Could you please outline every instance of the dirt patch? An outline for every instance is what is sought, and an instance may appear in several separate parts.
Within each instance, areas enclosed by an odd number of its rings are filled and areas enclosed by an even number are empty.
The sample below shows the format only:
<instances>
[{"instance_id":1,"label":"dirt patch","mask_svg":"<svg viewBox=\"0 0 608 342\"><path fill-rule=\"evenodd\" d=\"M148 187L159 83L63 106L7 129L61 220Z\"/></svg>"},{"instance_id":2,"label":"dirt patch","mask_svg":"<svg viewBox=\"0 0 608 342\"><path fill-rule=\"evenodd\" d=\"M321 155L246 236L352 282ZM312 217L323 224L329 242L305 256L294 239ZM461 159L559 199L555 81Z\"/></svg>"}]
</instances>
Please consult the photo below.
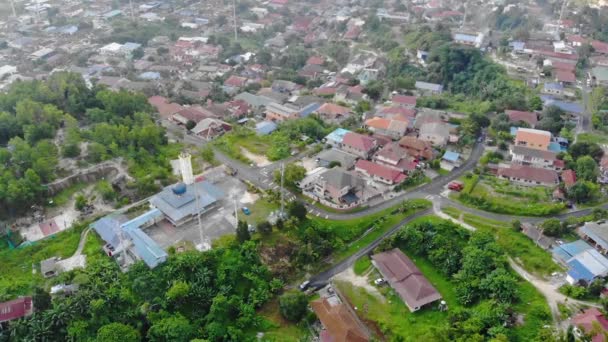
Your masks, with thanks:
<instances>
[{"instance_id":1,"label":"dirt patch","mask_svg":"<svg viewBox=\"0 0 608 342\"><path fill-rule=\"evenodd\" d=\"M290 260L291 255L295 254L296 245L291 241L287 240L277 241L277 242L271 246L265 245L260 248L260 257L263 263L268 266L269 269L274 276L281 277L286 279L291 275L294 268Z\"/></svg>"},{"instance_id":2,"label":"dirt patch","mask_svg":"<svg viewBox=\"0 0 608 342\"><path fill-rule=\"evenodd\" d=\"M311 172L312 171L318 167L318 165L315 159L311 158L303 158L300 163L306 170L307 172Z\"/></svg>"},{"instance_id":3,"label":"dirt patch","mask_svg":"<svg viewBox=\"0 0 608 342\"><path fill-rule=\"evenodd\" d=\"M256 202L260 197L259 195L248 192L244 192L246 193L241 197L240 202L242 204L250 204Z\"/></svg>"},{"instance_id":4,"label":"dirt patch","mask_svg":"<svg viewBox=\"0 0 608 342\"><path fill-rule=\"evenodd\" d=\"M265 156L257 155L242 147L240 147L241 153L248 159L252 161L255 165L259 167L263 167L271 164L271 163Z\"/></svg>"},{"instance_id":5,"label":"dirt patch","mask_svg":"<svg viewBox=\"0 0 608 342\"><path fill-rule=\"evenodd\" d=\"M377 288L372 285L368 282L368 275L373 272L373 268L364 274L360 276L355 274L353 266L345 271L335 276L336 280L342 281L350 283L354 286L363 288L369 293L377 297L384 302L385 299L383 295L379 292Z\"/></svg>"}]
</instances>

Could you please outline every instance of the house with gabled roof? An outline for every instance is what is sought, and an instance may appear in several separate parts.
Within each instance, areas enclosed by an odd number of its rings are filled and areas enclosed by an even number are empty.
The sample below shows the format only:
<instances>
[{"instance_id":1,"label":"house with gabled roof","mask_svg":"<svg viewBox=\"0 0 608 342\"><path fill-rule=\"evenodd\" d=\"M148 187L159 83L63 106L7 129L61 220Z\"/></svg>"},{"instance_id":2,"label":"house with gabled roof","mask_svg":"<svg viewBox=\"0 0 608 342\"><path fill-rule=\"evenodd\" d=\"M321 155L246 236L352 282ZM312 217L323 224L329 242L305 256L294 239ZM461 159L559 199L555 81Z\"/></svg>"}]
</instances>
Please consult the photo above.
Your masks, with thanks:
<instances>
[{"instance_id":1,"label":"house with gabled roof","mask_svg":"<svg viewBox=\"0 0 608 342\"><path fill-rule=\"evenodd\" d=\"M361 159L356 162L354 170L376 181L389 185L395 185L400 183L404 181L407 177L404 173L392 168L379 164L366 160Z\"/></svg>"},{"instance_id":2,"label":"house with gabled roof","mask_svg":"<svg viewBox=\"0 0 608 342\"><path fill-rule=\"evenodd\" d=\"M371 137L356 133L352 132L349 132L344 135L341 146L341 149L347 152L358 156L365 159L368 159L377 147L377 142Z\"/></svg>"},{"instance_id":3,"label":"house with gabled roof","mask_svg":"<svg viewBox=\"0 0 608 342\"><path fill-rule=\"evenodd\" d=\"M372 255L372 262L388 283L402 299L411 312L415 312L428 305L441 299L442 296L420 271L414 263L400 250L396 248L388 251Z\"/></svg>"},{"instance_id":4,"label":"house with gabled roof","mask_svg":"<svg viewBox=\"0 0 608 342\"><path fill-rule=\"evenodd\" d=\"M347 304L341 303L337 297L332 297L328 298L321 298L311 302L310 306L321 322L324 329L320 333L320 342L368 342L370 339L370 335L364 325L359 321L357 317L347 306Z\"/></svg>"},{"instance_id":5,"label":"house with gabled roof","mask_svg":"<svg viewBox=\"0 0 608 342\"><path fill-rule=\"evenodd\" d=\"M410 172L416 169L416 162L413 161L413 157L409 155L407 150L400 146L398 142L392 142L385 145L374 155L373 159L376 163L390 167L398 170L402 172Z\"/></svg>"},{"instance_id":6,"label":"house with gabled roof","mask_svg":"<svg viewBox=\"0 0 608 342\"><path fill-rule=\"evenodd\" d=\"M538 118L536 113L527 111L511 110L505 110L505 113L508 117L510 122L514 123L523 122L527 124L532 128L534 128L538 122Z\"/></svg>"},{"instance_id":7,"label":"house with gabled roof","mask_svg":"<svg viewBox=\"0 0 608 342\"><path fill-rule=\"evenodd\" d=\"M376 134L384 135L392 138L393 139L399 139L404 136L407 132L409 122L406 120L395 120L377 117L375 117L365 121L365 125L368 129Z\"/></svg>"}]
</instances>

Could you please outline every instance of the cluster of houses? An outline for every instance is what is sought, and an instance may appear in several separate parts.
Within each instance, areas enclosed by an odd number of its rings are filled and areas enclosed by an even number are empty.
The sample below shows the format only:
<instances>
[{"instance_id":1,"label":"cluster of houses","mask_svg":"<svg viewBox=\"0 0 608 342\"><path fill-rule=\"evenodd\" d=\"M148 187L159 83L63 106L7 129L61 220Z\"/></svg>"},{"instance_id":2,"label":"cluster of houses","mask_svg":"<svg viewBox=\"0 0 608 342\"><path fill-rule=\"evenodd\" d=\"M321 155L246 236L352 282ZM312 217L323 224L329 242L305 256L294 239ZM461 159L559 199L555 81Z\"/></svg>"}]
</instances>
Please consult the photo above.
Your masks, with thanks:
<instances>
[{"instance_id":1,"label":"cluster of houses","mask_svg":"<svg viewBox=\"0 0 608 342\"><path fill-rule=\"evenodd\" d=\"M441 157L439 151L458 141L458 127L448 123L448 113L424 109L415 110L416 96L395 95L389 104L380 107L364 121L364 126L370 134L363 134L339 128L328 135L324 140L329 148L319 153L316 157L318 168L310 172L299 184L304 194L326 205L336 208L342 209L355 207L385 193L406 180L412 173L425 167L426 163L440 156L442 167L449 169L459 166L461 160L460 153L447 150Z\"/></svg>"}]
</instances>

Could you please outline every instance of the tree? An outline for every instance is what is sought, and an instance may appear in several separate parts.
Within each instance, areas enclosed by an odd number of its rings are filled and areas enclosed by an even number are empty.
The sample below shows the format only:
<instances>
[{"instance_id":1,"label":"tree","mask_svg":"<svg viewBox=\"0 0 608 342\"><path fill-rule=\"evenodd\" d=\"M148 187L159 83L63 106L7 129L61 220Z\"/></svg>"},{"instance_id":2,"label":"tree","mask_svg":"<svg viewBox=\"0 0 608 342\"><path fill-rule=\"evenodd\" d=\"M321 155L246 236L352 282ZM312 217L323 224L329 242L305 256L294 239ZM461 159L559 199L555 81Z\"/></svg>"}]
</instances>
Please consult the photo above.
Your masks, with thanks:
<instances>
[{"instance_id":1,"label":"tree","mask_svg":"<svg viewBox=\"0 0 608 342\"><path fill-rule=\"evenodd\" d=\"M576 160L576 174L578 179L594 182L596 181L600 173L598 165L596 161L590 156L582 156Z\"/></svg>"},{"instance_id":2,"label":"tree","mask_svg":"<svg viewBox=\"0 0 608 342\"><path fill-rule=\"evenodd\" d=\"M382 82L378 81L370 81L364 88L362 92L366 94L372 99L376 101L380 99L384 91L384 85Z\"/></svg>"},{"instance_id":3,"label":"tree","mask_svg":"<svg viewBox=\"0 0 608 342\"><path fill-rule=\"evenodd\" d=\"M481 289L489 292L491 297L503 303L512 303L517 297L517 280L503 268L497 268L481 281Z\"/></svg>"},{"instance_id":4,"label":"tree","mask_svg":"<svg viewBox=\"0 0 608 342\"><path fill-rule=\"evenodd\" d=\"M542 117L537 126L538 129L546 130L551 132L557 135L564 126L565 122L563 118L564 114L565 114L563 110L558 107L554 106L549 106L544 109Z\"/></svg>"},{"instance_id":5,"label":"tree","mask_svg":"<svg viewBox=\"0 0 608 342\"><path fill-rule=\"evenodd\" d=\"M51 298L51 297L47 291L40 287L36 287L33 297L33 301L36 311L44 311L51 308L52 307Z\"/></svg>"},{"instance_id":6,"label":"tree","mask_svg":"<svg viewBox=\"0 0 608 342\"><path fill-rule=\"evenodd\" d=\"M512 229L517 232L520 232L522 230L521 221L517 220L513 220L511 223L512 225Z\"/></svg>"},{"instance_id":7,"label":"tree","mask_svg":"<svg viewBox=\"0 0 608 342\"><path fill-rule=\"evenodd\" d=\"M196 122L192 121L193 120L188 120L185 125L187 130L191 130L197 125Z\"/></svg>"},{"instance_id":8,"label":"tree","mask_svg":"<svg viewBox=\"0 0 608 342\"><path fill-rule=\"evenodd\" d=\"M144 55L144 51L142 47L139 47L133 51L132 54L132 58L135 60L141 59Z\"/></svg>"},{"instance_id":9,"label":"tree","mask_svg":"<svg viewBox=\"0 0 608 342\"><path fill-rule=\"evenodd\" d=\"M595 143L583 142L578 142L569 146L568 152L574 160L578 160L578 158L587 155L592 157L596 162L600 160L604 153L602 149L599 145Z\"/></svg>"},{"instance_id":10,"label":"tree","mask_svg":"<svg viewBox=\"0 0 608 342\"><path fill-rule=\"evenodd\" d=\"M196 329L189 321L189 320L180 314L177 314L172 316L162 319L152 325L148 331L147 336L149 341L156 342L174 341L179 342L188 342L196 335Z\"/></svg>"},{"instance_id":11,"label":"tree","mask_svg":"<svg viewBox=\"0 0 608 342\"><path fill-rule=\"evenodd\" d=\"M264 235L269 235L271 232L272 234L272 225L267 221L263 221L257 225L257 231Z\"/></svg>"},{"instance_id":12,"label":"tree","mask_svg":"<svg viewBox=\"0 0 608 342\"><path fill-rule=\"evenodd\" d=\"M75 208L79 211L83 211L87 204L87 200L86 197L82 194L78 194L75 199Z\"/></svg>"},{"instance_id":13,"label":"tree","mask_svg":"<svg viewBox=\"0 0 608 342\"><path fill-rule=\"evenodd\" d=\"M237 236L237 240L241 243L243 243L251 239L250 232L249 234L248 226L247 222L243 221L239 221L237 225L236 236Z\"/></svg>"},{"instance_id":14,"label":"tree","mask_svg":"<svg viewBox=\"0 0 608 342\"><path fill-rule=\"evenodd\" d=\"M71 143L64 145L62 151L62 155L67 158L74 158L79 156L81 152L79 145L76 143Z\"/></svg>"},{"instance_id":15,"label":"tree","mask_svg":"<svg viewBox=\"0 0 608 342\"><path fill-rule=\"evenodd\" d=\"M97 342L135 342L140 341L140 333L131 326L120 323L111 323L101 327L97 333Z\"/></svg>"},{"instance_id":16,"label":"tree","mask_svg":"<svg viewBox=\"0 0 608 342\"><path fill-rule=\"evenodd\" d=\"M288 292L279 297L279 308L281 313L284 318L292 322L299 322L303 318L307 311L308 302L306 296L301 292Z\"/></svg>"},{"instance_id":17,"label":"tree","mask_svg":"<svg viewBox=\"0 0 608 342\"><path fill-rule=\"evenodd\" d=\"M297 201L294 201L289 203L288 208L288 212L289 216L294 217L301 221L306 217L307 211L306 207L301 203Z\"/></svg>"},{"instance_id":18,"label":"tree","mask_svg":"<svg viewBox=\"0 0 608 342\"><path fill-rule=\"evenodd\" d=\"M293 163L285 165L284 176L284 185L289 188L296 189L297 185L296 183L302 180L306 175L306 169L302 166ZM281 184L281 170L276 170L274 174L274 179L277 184Z\"/></svg>"},{"instance_id":19,"label":"tree","mask_svg":"<svg viewBox=\"0 0 608 342\"><path fill-rule=\"evenodd\" d=\"M563 228L559 219L553 218L544 221L541 225L542 231L545 235L553 237L560 237L563 233Z\"/></svg>"},{"instance_id":20,"label":"tree","mask_svg":"<svg viewBox=\"0 0 608 342\"><path fill-rule=\"evenodd\" d=\"M214 152L212 148L208 145L207 145L203 147L201 151L201 156L204 161L212 165L213 165L218 161L216 161Z\"/></svg>"},{"instance_id":21,"label":"tree","mask_svg":"<svg viewBox=\"0 0 608 342\"><path fill-rule=\"evenodd\" d=\"M597 186L592 183L582 180L578 180L573 186L568 189L568 198L578 203L585 203L593 199L596 194L597 190Z\"/></svg>"}]
</instances>

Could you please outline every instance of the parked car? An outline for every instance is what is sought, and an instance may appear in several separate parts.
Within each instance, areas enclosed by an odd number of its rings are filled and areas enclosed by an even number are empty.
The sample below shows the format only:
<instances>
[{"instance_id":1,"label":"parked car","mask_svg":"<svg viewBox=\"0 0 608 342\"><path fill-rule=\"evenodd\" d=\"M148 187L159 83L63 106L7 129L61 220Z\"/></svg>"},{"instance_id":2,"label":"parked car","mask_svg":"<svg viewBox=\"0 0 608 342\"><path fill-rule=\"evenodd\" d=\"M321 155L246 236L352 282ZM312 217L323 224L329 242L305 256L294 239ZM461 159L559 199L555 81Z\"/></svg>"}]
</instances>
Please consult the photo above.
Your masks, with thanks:
<instances>
[{"instance_id":1,"label":"parked car","mask_svg":"<svg viewBox=\"0 0 608 342\"><path fill-rule=\"evenodd\" d=\"M460 182L455 181L448 183L448 189L455 191L462 191L464 187L464 184Z\"/></svg>"},{"instance_id":2,"label":"parked car","mask_svg":"<svg viewBox=\"0 0 608 342\"><path fill-rule=\"evenodd\" d=\"M247 207L243 207L242 210L245 215L250 215L251 213L250 209Z\"/></svg>"},{"instance_id":3,"label":"parked car","mask_svg":"<svg viewBox=\"0 0 608 342\"><path fill-rule=\"evenodd\" d=\"M383 285L386 283L386 280L382 278L377 278L379 279L374 280L374 284L378 286Z\"/></svg>"}]
</instances>

